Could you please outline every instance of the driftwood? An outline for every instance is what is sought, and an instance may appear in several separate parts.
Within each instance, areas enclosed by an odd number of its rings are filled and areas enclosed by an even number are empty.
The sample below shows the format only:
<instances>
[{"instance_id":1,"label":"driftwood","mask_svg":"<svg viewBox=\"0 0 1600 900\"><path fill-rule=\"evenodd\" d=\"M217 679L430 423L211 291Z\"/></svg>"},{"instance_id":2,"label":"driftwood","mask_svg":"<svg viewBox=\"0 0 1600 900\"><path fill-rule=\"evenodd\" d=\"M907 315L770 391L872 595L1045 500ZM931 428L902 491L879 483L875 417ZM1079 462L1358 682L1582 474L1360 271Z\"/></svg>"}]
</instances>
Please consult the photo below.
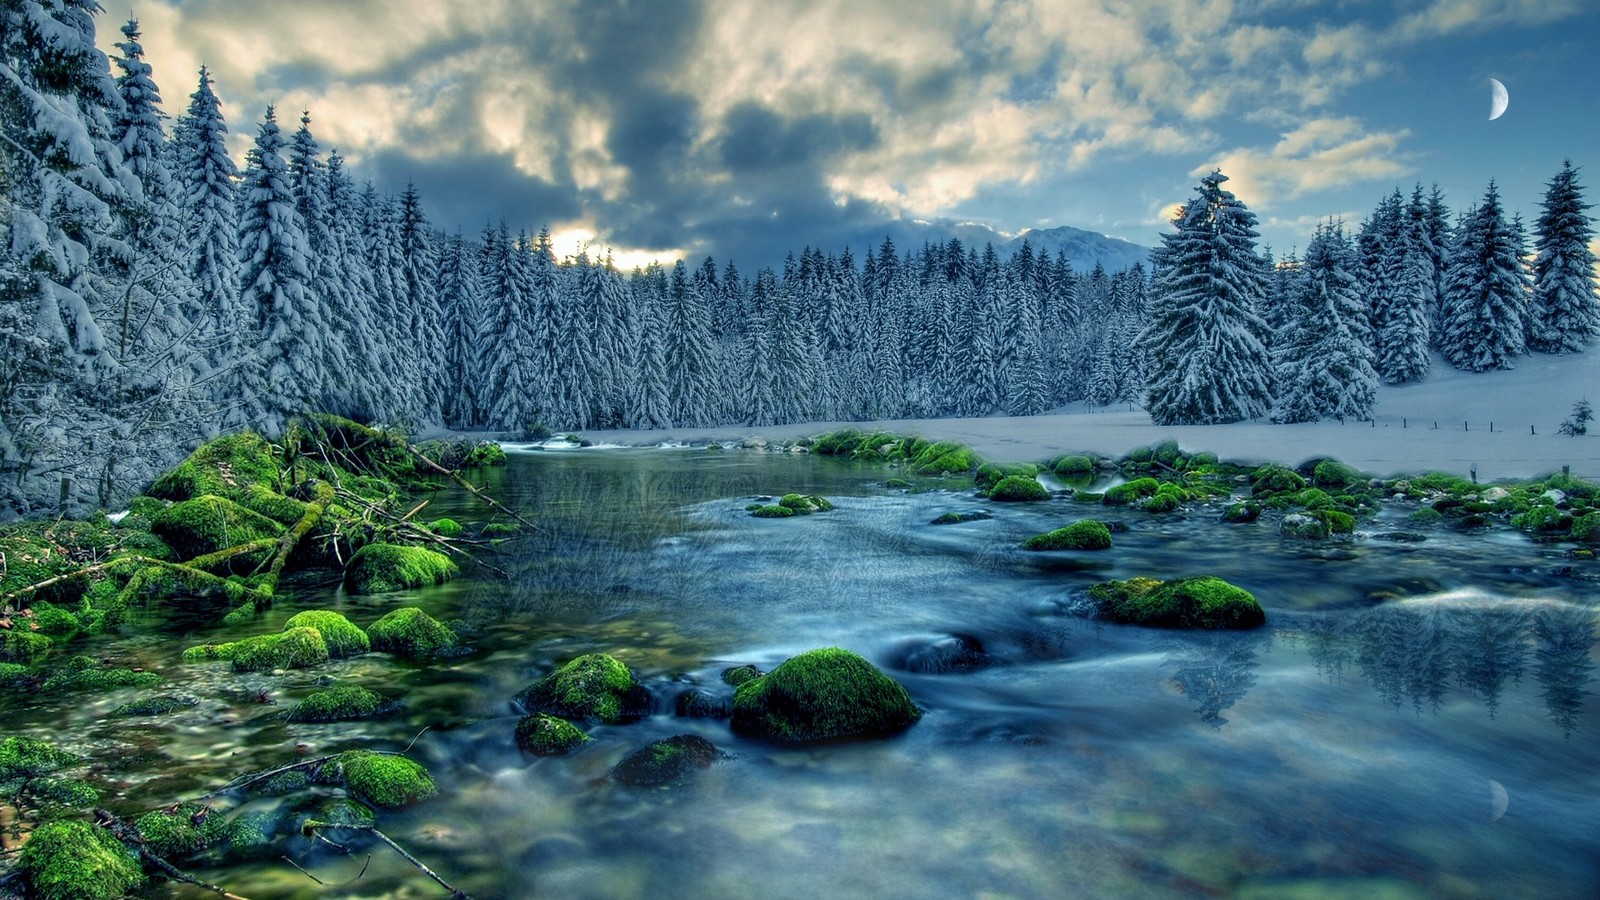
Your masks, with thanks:
<instances>
[{"instance_id":1,"label":"driftwood","mask_svg":"<svg viewBox=\"0 0 1600 900\"><path fill-rule=\"evenodd\" d=\"M471 900L470 895L455 887L373 825L355 824L340 824L309 819L302 827L302 833L309 837L319 836L317 832L324 829L345 830L367 832L372 834L392 848L417 869L450 892L453 900Z\"/></svg>"},{"instance_id":2,"label":"driftwood","mask_svg":"<svg viewBox=\"0 0 1600 900\"><path fill-rule=\"evenodd\" d=\"M101 808L97 808L93 811L96 825L107 829L116 838L145 861L174 880L197 886L230 900L249 900L218 885L203 881L182 871L152 851L142 838L134 825Z\"/></svg>"}]
</instances>

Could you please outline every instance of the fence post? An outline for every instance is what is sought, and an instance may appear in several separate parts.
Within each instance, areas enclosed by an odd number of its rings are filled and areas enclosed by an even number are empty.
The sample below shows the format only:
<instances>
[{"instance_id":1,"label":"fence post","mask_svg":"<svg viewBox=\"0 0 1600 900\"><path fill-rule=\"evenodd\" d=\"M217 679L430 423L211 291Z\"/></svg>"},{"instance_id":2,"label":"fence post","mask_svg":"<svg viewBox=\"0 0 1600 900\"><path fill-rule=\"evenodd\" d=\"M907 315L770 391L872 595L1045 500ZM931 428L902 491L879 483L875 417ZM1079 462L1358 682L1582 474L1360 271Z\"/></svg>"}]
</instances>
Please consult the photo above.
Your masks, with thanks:
<instances>
[{"instance_id":1,"label":"fence post","mask_svg":"<svg viewBox=\"0 0 1600 900\"><path fill-rule=\"evenodd\" d=\"M1536 434L1535 427L1536 426L1530 425L1530 435L1532 435Z\"/></svg>"},{"instance_id":2,"label":"fence post","mask_svg":"<svg viewBox=\"0 0 1600 900\"><path fill-rule=\"evenodd\" d=\"M1470 423L1464 421L1464 432L1470 432Z\"/></svg>"},{"instance_id":3,"label":"fence post","mask_svg":"<svg viewBox=\"0 0 1600 900\"><path fill-rule=\"evenodd\" d=\"M1492 419L1489 424L1489 432L1492 433L1494 431Z\"/></svg>"},{"instance_id":4,"label":"fence post","mask_svg":"<svg viewBox=\"0 0 1600 900\"><path fill-rule=\"evenodd\" d=\"M1402 425L1403 429L1407 427L1407 420L1404 416L1402 420Z\"/></svg>"}]
</instances>

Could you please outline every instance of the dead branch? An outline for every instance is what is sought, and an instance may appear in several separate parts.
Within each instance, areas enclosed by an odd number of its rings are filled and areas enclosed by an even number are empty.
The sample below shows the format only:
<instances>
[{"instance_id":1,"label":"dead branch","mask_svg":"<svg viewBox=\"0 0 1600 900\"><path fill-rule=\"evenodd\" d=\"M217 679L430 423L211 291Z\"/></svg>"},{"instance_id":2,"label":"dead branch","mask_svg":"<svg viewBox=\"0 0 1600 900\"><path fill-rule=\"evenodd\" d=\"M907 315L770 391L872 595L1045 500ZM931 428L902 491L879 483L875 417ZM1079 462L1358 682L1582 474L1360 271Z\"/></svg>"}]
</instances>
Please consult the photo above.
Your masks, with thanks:
<instances>
[{"instance_id":1,"label":"dead branch","mask_svg":"<svg viewBox=\"0 0 1600 900\"><path fill-rule=\"evenodd\" d=\"M388 845L419 870L451 893L453 900L470 900L470 895L456 888L373 825L359 824L341 824L311 820L303 824L302 831L307 837L315 836L319 829L336 829L369 832Z\"/></svg>"}]
</instances>

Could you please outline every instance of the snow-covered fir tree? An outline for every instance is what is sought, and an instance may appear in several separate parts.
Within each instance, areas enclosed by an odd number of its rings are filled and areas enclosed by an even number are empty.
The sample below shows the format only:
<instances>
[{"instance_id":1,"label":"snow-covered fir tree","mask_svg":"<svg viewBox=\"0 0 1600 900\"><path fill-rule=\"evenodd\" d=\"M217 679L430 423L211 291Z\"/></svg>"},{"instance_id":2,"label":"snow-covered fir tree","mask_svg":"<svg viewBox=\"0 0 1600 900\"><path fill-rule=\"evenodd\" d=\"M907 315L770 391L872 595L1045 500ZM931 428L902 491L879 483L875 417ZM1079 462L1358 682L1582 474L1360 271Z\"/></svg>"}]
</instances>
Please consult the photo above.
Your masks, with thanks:
<instances>
[{"instance_id":1,"label":"snow-covered fir tree","mask_svg":"<svg viewBox=\"0 0 1600 900\"><path fill-rule=\"evenodd\" d=\"M1369 419L1376 399L1378 377L1372 365L1372 352L1360 330L1351 326L1366 318L1366 308L1354 270L1357 264L1355 252L1339 225L1321 226L1307 248L1296 282L1296 300L1289 332L1276 361L1278 394L1274 420L1290 423L1327 419Z\"/></svg>"},{"instance_id":2,"label":"snow-covered fir tree","mask_svg":"<svg viewBox=\"0 0 1600 900\"><path fill-rule=\"evenodd\" d=\"M1269 410L1273 396L1267 325L1257 312L1266 294L1265 264L1256 251L1255 215L1222 185L1228 178L1218 170L1202 178L1196 194L1175 219L1176 232L1164 235L1159 254L1161 270L1150 304L1150 323L1137 342L1147 366L1147 408L1156 424L1213 424L1260 417Z\"/></svg>"},{"instance_id":3,"label":"snow-covered fir tree","mask_svg":"<svg viewBox=\"0 0 1600 900\"><path fill-rule=\"evenodd\" d=\"M415 184L409 184L399 199L399 254L403 270L404 290L401 305L406 316L404 340L408 352L415 358L416 400L420 405L412 410L425 421L436 422L440 419L439 400L444 394L444 375L440 366L444 353L444 327L438 292L439 283L437 247Z\"/></svg>"},{"instance_id":4,"label":"snow-covered fir tree","mask_svg":"<svg viewBox=\"0 0 1600 900\"><path fill-rule=\"evenodd\" d=\"M267 433L279 434L290 416L326 406L329 374L325 366L328 323L309 286L313 273L305 225L296 209L283 152L284 143L273 108L269 105L248 158L242 190L239 241L242 303L253 313L260 344L253 364L241 363L234 384L248 417L245 422Z\"/></svg>"},{"instance_id":5,"label":"snow-covered fir tree","mask_svg":"<svg viewBox=\"0 0 1600 900\"><path fill-rule=\"evenodd\" d=\"M365 377L348 379L334 394L350 398L352 414L369 421L387 418L385 411L392 408L392 387L385 383L384 374L394 370L392 346L386 339L388 321L380 317L376 284L366 249L366 218L365 197L344 170L343 158L336 151L329 154L326 165L328 233L329 244L318 253L318 268L338 275L318 284L324 297L331 298L331 337L342 346L347 360L358 362Z\"/></svg>"},{"instance_id":6,"label":"snow-covered fir tree","mask_svg":"<svg viewBox=\"0 0 1600 900\"><path fill-rule=\"evenodd\" d=\"M483 333L491 339L484 370L484 395L487 401L486 420L489 427L518 431L540 424L531 386L537 362L533 355L537 345L530 330L533 326L530 261L525 234L513 240L503 224L499 230L485 235L485 271L490 287L486 301Z\"/></svg>"},{"instance_id":7,"label":"snow-covered fir tree","mask_svg":"<svg viewBox=\"0 0 1600 900\"><path fill-rule=\"evenodd\" d=\"M207 68L200 68L198 86L174 132L175 179L183 229L182 249L186 258L185 274L193 290L190 312L195 344L203 350L208 392L215 401L231 406L237 402L227 388L231 383L228 371L251 349L242 342L248 334L249 317L239 302L236 191L237 169L227 151L225 139L228 130Z\"/></svg>"},{"instance_id":8,"label":"snow-covered fir tree","mask_svg":"<svg viewBox=\"0 0 1600 900\"><path fill-rule=\"evenodd\" d=\"M478 264L479 258L458 231L445 244L440 253L439 294L444 323L442 369L445 387L441 405L445 425L459 428L473 428L481 424L484 401L480 349L483 345L481 326L484 310L482 285Z\"/></svg>"},{"instance_id":9,"label":"snow-covered fir tree","mask_svg":"<svg viewBox=\"0 0 1600 900\"><path fill-rule=\"evenodd\" d=\"M338 338L347 330L338 320L355 314L346 279L346 270L337 267L341 261L332 231L333 225L331 213L332 195L326 164L319 158L319 147L311 131L309 112L303 112L298 129L289 141L286 162L286 174L303 233L310 279L306 286L307 302L318 309L318 319L329 327L330 333L319 344L322 357L318 362L321 372L327 373L319 394L321 410L344 415L360 414L361 405L353 384L341 374L352 370L354 361L348 354L350 344Z\"/></svg>"},{"instance_id":10,"label":"snow-covered fir tree","mask_svg":"<svg viewBox=\"0 0 1600 900\"><path fill-rule=\"evenodd\" d=\"M721 382L708 307L701 292L699 279L690 276L683 261L679 260L673 268L663 321L665 359L669 361L666 371L669 417L672 422L686 427L705 427L716 422L716 408L712 396ZM716 269L711 266L712 278Z\"/></svg>"},{"instance_id":11,"label":"snow-covered fir tree","mask_svg":"<svg viewBox=\"0 0 1600 900\"><path fill-rule=\"evenodd\" d=\"M1472 371L1515 368L1515 358L1526 353L1525 319L1529 290L1518 233L1504 215L1497 187L1492 180L1481 204L1465 213L1450 253L1443 286L1444 315L1440 348L1446 359L1457 368Z\"/></svg>"},{"instance_id":12,"label":"snow-covered fir tree","mask_svg":"<svg viewBox=\"0 0 1600 900\"><path fill-rule=\"evenodd\" d=\"M753 426L778 424L781 413L778 378L774 361L772 331L778 314L779 288L775 273L769 268L763 268L758 273L751 291L753 314L748 321L741 352L739 391L741 395L741 418L744 423Z\"/></svg>"},{"instance_id":13,"label":"snow-covered fir tree","mask_svg":"<svg viewBox=\"0 0 1600 900\"><path fill-rule=\"evenodd\" d=\"M1529 347L1536 351L1550 353L1573 353L1585 350L1600 331L1600 296L1596 292L1595 256L1590 247L1594 233L1577 172L1568 160L1548 184L1536 225L1534 284L1530 316Z\"/></svg>"}]
</instances>

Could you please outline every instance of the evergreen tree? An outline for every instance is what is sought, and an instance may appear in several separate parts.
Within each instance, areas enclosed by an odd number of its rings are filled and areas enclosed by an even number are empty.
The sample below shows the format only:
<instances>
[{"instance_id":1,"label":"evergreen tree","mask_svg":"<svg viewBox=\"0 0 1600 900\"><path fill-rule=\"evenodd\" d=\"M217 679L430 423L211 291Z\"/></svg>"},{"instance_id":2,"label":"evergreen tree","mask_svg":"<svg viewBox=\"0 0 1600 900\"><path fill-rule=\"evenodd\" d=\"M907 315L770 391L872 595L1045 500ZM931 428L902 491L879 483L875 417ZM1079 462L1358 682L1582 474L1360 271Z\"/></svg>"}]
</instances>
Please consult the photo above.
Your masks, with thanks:
<instances>
[{"instance_id":1,"label":"evergreen tree","mask_svg":"<svg viewBox=\"0 0 1600 900\"><path fill-rule=\"evenodd\" d=\"M776 320L779 289L775 273L768 267L759 271L751 293L754 314L750 317L741 349L741 365L742 421L751 426L773 425L779 422L780 411L777 380L778 376L773 358L772 324Z\"/></svg>"},{"instance_id":2,"label":"evergreen tree","mask_svg":"<svg viewBox=\"0 0 1600 900\"><path fill-rule=\"evenodd\" d=\"M712 394L721 389L709 313L700 289L700 279L691 277L681 259L673 268L664 324L665 357L671 364L666 367L667 393L670 421L688 427L704 427L714 424L716 414Z\"/></svg>"},{"instance_id":3,"label":"evergreen tree","mask_svg":"<svg viewBox=\"0 0 1600 900\"><path fill-rule=\"evenodd\" d=\"M198 86L175 133L176 180L184 232L182 245L187 258L186 275L194 291L187 318L194 323L195 343L204 348L213 399L221 400L228 385L234 382L226 373L250 354L251 317L241 304L238 280L239 254L237 240L236 190L237 170L225 146L227 127L207 69L200 68Z\"/></svg>"},{"instance_id":4,"label":"evergreen tree","mask_svg":"<svg viewBox=\"0 0 1600 900\"><path fill-rule=\"evenodd\" d=\"M1441 349L1447 360L1457 368L1473 371L1514 368L1514 358L1526 352L1525 322L1528 288L1517 232L1505 218L1495 184L1491 182L1482 204L1467 213L1451 252L1444 283L1445 316Z\"/></svg>"},{"instance_id":5,"label":"evergreen tree","mask_svg":"<svg viewBox=\"0 0 1600 900\"><path fill-rule=\"evenodd\" d=\"M479 425L484 398L479 395L482 390L480 325L483 315L484 300L477 257L459 232L449 240L440 253L440 298L445 326L443 368L445 391L442 404L443 423L450 428L469 429Z\"/></svg>"},{"instance_id":6,"label":"evergreen tree","mask_svg":"<svg viewBox=\"0 0 1600 900\"><path fill-rule=\"evenodd\" d=\"M1418 185L1395 227L1394 244L1382 267L1382 275L1391 285L1386 306L1375 312L1372 322L1375 368L1387 383L1397 384L1420 380L1429 368L1433 310L1437 307L1435 261L1436 256L1427 210Z\"/></svg>"},{"instance_id":7,"label":"evergreen tree","mask_svg":"<svg viewBox=\"0 0 1600 900\"><path fill-rule=\"evenodd\" d=\"M371 420L392 417L394 388L386 379L395 369L393 348L388 339L390 319L385 318L366 247L367 199L344 171L342 156L333 151L327 160L325 173L329 200L326 209L328 243L318 255L318 269L336 274L318 284L328 308L331 340L341 345L348 364L358 367L363 377L349 379L335 394L348 399L352 415Z\"/></svg>"},{"instance_id":8,"label":"evergreen tree","mask_svg":"<svg viewBox=\"0 0 1600 900\"><path fill-rule=\"evenodd\" d=\"M1549 183L1538 220L1529 346L1535 350L1548 353L1571 353L1583 351L1600 331L1600 298L1596 292L1595 257L1590 248L1594 233L1578 179L1578 173L1568 160Z\"/></svg>"},{"instance_id":9,"label":"evergreen tree","mask_svg":"<svg viewBox=\"0 0 1600 900\"><path fill-rule=\"evenodd\" d=\"M312 275L307 285L308 303L317 308L330 333L320 344L323 357L320 361L321 370L330 375L318 396L318 406L321 410L346 415L357 414L361 405L352 386L357 380L345 374L356 370L347 352L350 345L339 338L346 329L337 321L352 314L345 269L336 267L339 261L332 230L331 206L332 193L326 166L319 157L319 147L309 128L309 112L302 112L300 127L290 140L286 162L288 182L304 233L308 267Z\"/></svg>"},{"instance_id":10,"label":"evergreen tree","mask_svg":"<svg viewBox=\"0 0 1600 900\"><path fill-rule=\"evenodd\" d=\"M441 413L439 403L444 391L444 374L440 364L444 354L444 327L439 295L439 265L437 248L414 184L409 184L400 199L399 250L405 287L402 304L407 316L404 320L409 348L415 358L415 390L412 395L419 404L412 412L427 421L438 422Z\"/></svg>"},{"instance_id":11,"label":"evergreen tree","mask_svg":"<svg viewBox=\"0 0 1600 900\"><path fill-rule=\"evenodd\" d=\"M1278 366L1277 380L1279 392L1275 418L1282 422L1307 422L1325 418L1369 419L1376 397L1377 375L1371 364L1372 352L1351 323L1367 315L1353 270L1356 263L1354 252L1339 226L1321 227L1307 248L1298 283L1296 314Z\"/></svg>"},{"instance_id":12,"label":"evergreen tree","mask_svg":"<svg viewBox=\"0 0 1600 900\"><path fill-rule=\"evenodd\" d=\"M488 294L484 334L489 340L490 351L485 360L485 397L487 405L487 423L492 429L521 431L534 425L529 404L532 397L531 385L536 362L532 356L536 343L528 330L533 325L530 262L525 233L513 242L503 224L494 236L487 274L492 287Z\"/></svg>"},{"instance_id":13,"label":"evergreen tree","mask_svg":"<svg viewBox=\"0 0 1600 900\"><path fill-rule=\"evenodd\" d=\"M235 381L250 424L269 434L280 433L289 416L323 405L329 374L324 367L327 324L307 285L313 277L304 224L297 213L282 152L284 144L273 107L268 106L254 146L248 155L239 236L243 303L253 312L261 341L257 364L246 366Z\"/></svg>"},{"instance_id":14,"label":"evergreen tree","mask_svg":"<svg viewBox=\"0 0 1600 900\"><path fill-rule=\"evenodd\" d=\"M1175 220L1176 233L1164 235L1160 254L1162 270L1151 304L1151 321L1138 342L1149 367L1147 407L1156 424L1206 424L1231 422L1264 415L1272 400L1272 387L1267 325L1256 312L1266 294L1265 266L1255 249L1255 215L1221 185L1227 178L1217 170L1201 179L1196 195Z\"/></svg>"}]
</instances>

